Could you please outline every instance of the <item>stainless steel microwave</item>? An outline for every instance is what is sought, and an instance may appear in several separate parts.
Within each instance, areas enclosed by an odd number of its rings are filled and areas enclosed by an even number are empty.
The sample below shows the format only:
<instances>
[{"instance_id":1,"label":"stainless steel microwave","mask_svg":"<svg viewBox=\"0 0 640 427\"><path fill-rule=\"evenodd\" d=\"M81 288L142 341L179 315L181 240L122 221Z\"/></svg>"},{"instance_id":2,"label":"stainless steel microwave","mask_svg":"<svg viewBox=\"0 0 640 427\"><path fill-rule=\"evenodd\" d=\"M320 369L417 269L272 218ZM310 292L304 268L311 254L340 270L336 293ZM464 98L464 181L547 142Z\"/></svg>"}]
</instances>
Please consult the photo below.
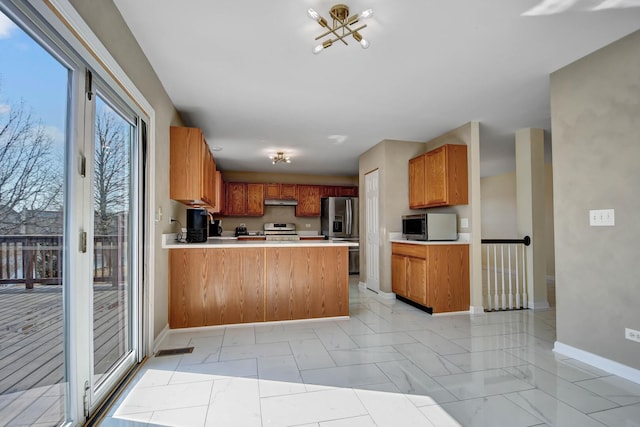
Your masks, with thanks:
<instances>
[{"instance_id":1,"label":"stainless steel microwave","mask_svg":"<svg viewBox=\"0 0 640 427\"><path fill-rule=\"evenodd\" d=\"M423 213L419 214L406 215L402 217L402 234L404 239L411 240L434 241L452 241L457 240L457 217L455 213Z\"/></svg>"}]
</instances>

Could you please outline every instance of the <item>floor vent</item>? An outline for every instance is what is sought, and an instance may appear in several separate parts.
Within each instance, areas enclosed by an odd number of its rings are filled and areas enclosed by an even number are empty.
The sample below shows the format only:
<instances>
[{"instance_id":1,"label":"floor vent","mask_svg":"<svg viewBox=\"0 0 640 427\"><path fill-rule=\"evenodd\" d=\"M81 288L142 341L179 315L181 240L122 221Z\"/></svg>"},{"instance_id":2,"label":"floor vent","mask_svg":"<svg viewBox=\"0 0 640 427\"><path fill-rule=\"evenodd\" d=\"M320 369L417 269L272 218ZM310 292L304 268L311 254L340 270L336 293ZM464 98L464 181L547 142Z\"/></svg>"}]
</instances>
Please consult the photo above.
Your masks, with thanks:
<instances>
[{"instance_id":1,"label":"floor vent","mask_svg":"<svg viewBox=\"0 0 640 427\"><path fill-rule=\"evenodd\" d=\"M176 355L193 353L194 347L185 347L183 348L179 348L167 349L159 350L155 355L156 357L163 356Z\"/></svg>"}]
</instances>

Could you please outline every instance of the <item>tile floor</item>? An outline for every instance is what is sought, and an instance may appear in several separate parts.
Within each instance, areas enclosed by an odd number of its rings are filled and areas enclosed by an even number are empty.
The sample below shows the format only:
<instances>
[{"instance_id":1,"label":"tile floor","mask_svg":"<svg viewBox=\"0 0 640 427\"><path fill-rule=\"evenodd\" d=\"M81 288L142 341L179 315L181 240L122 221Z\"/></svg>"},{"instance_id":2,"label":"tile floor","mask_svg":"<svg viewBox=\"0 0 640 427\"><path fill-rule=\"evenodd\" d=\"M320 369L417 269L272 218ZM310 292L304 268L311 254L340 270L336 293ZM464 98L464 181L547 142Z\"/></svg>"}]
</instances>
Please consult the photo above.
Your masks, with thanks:
<instances>
[{"instance_id":1,"label":"tile floor","mask_svg":"<svg viewBox=\"0 0 640 427\"><path fill-rule=\"evenodd\" d=\"M401 302L382 301L372 292L359 290L354 281L351 286L350 319L325 320L211 328L188 332L174 331L162 342L162 348L195 346L192 355L151 357L102 422L100 426L281 426L328 427L391 426L640 426L640 385L555 354L551 351L555 337L555 311L520 311L476 315L431 316Z\"/></svg>"}]
</instances>

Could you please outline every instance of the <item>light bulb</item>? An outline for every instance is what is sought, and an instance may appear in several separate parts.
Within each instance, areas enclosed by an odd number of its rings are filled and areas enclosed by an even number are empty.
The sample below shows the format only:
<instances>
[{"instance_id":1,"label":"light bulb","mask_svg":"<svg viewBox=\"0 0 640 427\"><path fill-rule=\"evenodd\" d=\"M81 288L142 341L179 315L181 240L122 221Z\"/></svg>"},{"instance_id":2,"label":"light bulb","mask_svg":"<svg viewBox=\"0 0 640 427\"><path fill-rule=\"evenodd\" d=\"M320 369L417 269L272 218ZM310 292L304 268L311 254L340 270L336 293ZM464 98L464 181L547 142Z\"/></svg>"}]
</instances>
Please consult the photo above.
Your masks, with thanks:
<instances>
[{"instance_id":1,"label":"light bulb","mask_svg":"<svg viewBox=\"0 0 640 427\"><path fill-rule=\"evenodd\" d=\"M359 41L359 43L363 49L367 49L369 46L369 41L363 38Z\"/></svg>"},{"instance_id":2,"label":"light bulb","mask_svg":"<svg viewBox=\"0 0 640 427\"><path fill-rule=\"evenodd\" d=\"M316 55L323 51L324 48L322 44L318 44L320 45L315 46L312 51L314 55L315 53Z\"/></svg>"},{"instance_id":3,"label":"light bulb","mask_svg":"<svg viewBox=\"0 0 640 427\"><path fill-rule=\"evenodd\" d=\"M310 19L318 21L319 15L314 9L310 8L309 8L307 12L307 16L308 15Z\"/></svg>"},{"instance_id":4,"label":"light bulb","mask_svg":"<svg viewBox=\"0 0 640 427\"><path fill-rule=\"evenodd\" d=\"M360 13L359 18L362 19L366 19L372 16L374 12L373 13L373 9L368 9Z\"/></svg>"}]
</instances>

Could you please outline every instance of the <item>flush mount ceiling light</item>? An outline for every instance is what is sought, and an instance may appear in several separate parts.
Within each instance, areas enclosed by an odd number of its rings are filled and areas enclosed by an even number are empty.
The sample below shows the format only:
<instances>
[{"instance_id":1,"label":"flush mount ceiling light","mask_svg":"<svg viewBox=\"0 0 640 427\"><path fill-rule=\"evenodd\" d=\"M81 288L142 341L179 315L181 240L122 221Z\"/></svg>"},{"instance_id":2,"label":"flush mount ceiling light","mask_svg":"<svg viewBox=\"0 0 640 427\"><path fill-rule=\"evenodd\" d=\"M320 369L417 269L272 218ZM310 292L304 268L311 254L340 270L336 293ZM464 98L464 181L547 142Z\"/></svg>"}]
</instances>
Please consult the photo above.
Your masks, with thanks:
<instances>
[{"instance_id":1,"label":"flush mount ceiling light","mask_svg":"<svg viewBox=\"0 0 640 427\"><path fill-rule=\"evenodd\" d=\"M269 157L272 161L272 164L283 163L291 163L291 160L289 156L280 151L275 154L276 155L272 155Z\"/></svg>"},{"instance_id":2,"label":"flush mount ceiling light","mask_svg":"<svg viewBox=\"0 0 640 427\"><path fill-rule=\"evenodd\" d=\"M330 8L330 14L332 21L332 25L329 25L328 21L312 8L308 9L307 13L309 17L317 22L321 26L327 30L322 34L316 37L316 41L328 36L329 38L313 48L313 53L317 54L329 47L336 41L340 41L347 45L345 38L351 36L365 49L369 47L369 42L363 38L359 31L365 28L367 24L356 26L360 20L368 18L374 14L372 9L366 10L359 14L349 16L349 6L342 4L336 4Z\"/></svg>"}]
</instances>

